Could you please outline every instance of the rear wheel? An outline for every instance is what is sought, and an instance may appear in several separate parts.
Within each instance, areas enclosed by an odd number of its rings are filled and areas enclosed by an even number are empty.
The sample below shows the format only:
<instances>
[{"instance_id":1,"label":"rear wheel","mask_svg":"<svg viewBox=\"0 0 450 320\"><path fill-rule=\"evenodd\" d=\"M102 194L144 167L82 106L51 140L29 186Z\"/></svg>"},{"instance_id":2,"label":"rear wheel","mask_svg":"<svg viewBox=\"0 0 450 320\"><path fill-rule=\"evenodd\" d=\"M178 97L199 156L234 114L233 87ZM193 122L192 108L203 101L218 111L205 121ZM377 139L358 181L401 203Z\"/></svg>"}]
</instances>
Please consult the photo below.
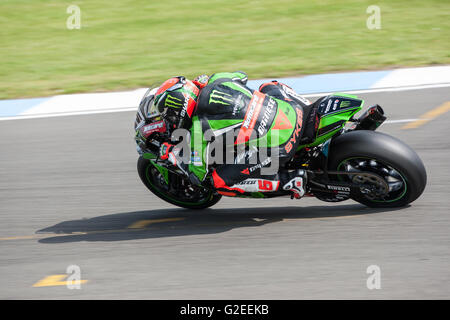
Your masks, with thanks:
<instances>
[{"instance_id":1,"label":"rear wheel","mask_svg":"<svg viewBox=\"0 0 450 320\"><path fill-rule=\"evenodd\" d=\"M408 146L399 140L388 135L372 131L359 130L343 134L337 138L330 144L329 165L329 170L346 171L353 173L362 172L374 173L375 175L354 174L344 175L339 175L338 179L348 182L364 185L369 187L361 187L361 193L351 198L370 207L401 207L417 199L422 193L426 184L426 173L423 163L415 152Z\"/></svg>"},{"instance_id":2,"label":"rear wheel","mask_svg":"<svg viewBox=\"0 0 450 320\"><path fill-rule=\"evenodd\" d=\"M191 209L202 209L207 208L217 203L221 199L221 195L217 194L213 191L205 188L201 188L193 186L186 181L175 174L169 173L167 177L168 183L166 183L166 179L161 173L150 161L141 157L138 160L137 167L140 178L146 187L157 196L165 201L180 207Z\"/></svg>"}]
</instances>

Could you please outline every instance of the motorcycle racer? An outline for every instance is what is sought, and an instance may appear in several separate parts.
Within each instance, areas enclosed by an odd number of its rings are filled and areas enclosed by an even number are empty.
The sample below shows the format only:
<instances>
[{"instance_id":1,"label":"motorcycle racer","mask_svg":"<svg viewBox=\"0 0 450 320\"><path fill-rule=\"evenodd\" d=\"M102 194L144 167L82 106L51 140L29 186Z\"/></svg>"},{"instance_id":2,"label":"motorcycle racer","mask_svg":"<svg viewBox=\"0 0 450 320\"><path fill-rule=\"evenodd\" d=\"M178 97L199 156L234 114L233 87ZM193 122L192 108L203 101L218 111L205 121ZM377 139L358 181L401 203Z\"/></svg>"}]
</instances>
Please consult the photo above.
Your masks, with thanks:
<instances>
[{"instance_id":1,"label":"motorcycle racer","mask_svg":"<svg viewBox=\"0 0 450 320\"><path fill-rule=\"evenodd\" d=\"M247 85L247 75L241 71L230 73L217 73L210 76L202 75L191 81L181 76L168 79L144 102L151 105L163 118L169 130L188 129L191 135L201 134L201 141L191 141L191 153L189 161L183 161L185 155L179 145L166 142L160 146L160 159L167 161L179 169L195 184L200 185L205 179L213 164L207 151L211 143L205 136L209 129L215 139L230 132L235 133L231 144L228 140L224 148L232 148L235 152L231 163L215 165L212 171L210 184L222 195L233 196L250 192L276 191L280 189L289 191L293 197L300 198L304 195L307 179L306 170L289 170L284 168L285 164L291 160L300 143L304 144L310 141L313 136L308 128L317 121L313 105L286 85L275 81L265 83L260 86L258 91L250 89ZM262 171L273 163L275 156L280 169L275 174L265 175ZM263 142L256 147L248 145L253 141ZM239 150L238 146L247 146ZM258 159L253 164L251 159Z\"/></svg>"}]
</instances>

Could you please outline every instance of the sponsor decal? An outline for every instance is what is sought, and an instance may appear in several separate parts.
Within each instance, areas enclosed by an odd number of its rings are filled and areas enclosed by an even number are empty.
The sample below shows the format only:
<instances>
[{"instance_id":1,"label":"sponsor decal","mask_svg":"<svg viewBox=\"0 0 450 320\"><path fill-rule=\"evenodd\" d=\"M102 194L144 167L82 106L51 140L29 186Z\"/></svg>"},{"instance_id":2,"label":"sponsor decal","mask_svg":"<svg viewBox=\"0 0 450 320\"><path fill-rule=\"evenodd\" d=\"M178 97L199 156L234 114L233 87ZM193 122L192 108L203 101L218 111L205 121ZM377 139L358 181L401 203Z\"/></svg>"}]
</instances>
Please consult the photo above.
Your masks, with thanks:
<instances>
[{"instance_id":1,"label":"sponsor decal","mask_svg":"<svg viewBox=\"0 0 450 320\"><path fill-rule=\"evenodd\" d=\"M328 113L330 109L332 102L332 101L333 100L329 99L324 113Z\"/></svg>"},{"instance_id":2,"label":"sponsor decal","mask_svg":"<svg viewBox=\"0 0 450 320\"><path fill-rule=\"evenodd\" d=\"M157 122L155 122L142 127L142 128L139 129L144 137L146 138L152 134L152 133L159 132L165 132L166 130L165 124L163 120Z\"/></svg>"},{"instance_id":3,"label":"sponsor decal","mask_svg":"<svg viewBox=\"0 0 450 320\"><path fill-rule=\"evenodd\" d=\"M281 90L281 94L283 95L285 101L292 101L292 98L291 100L285 91L283 87L283 90Z\"/></svg>"},{"instance_id":4,"label":"sponsor decal","mask_svg":"<svg viewBox=\"0 0 450 320\"><path fill-rule=\"evenodd\" d=\"M183 103L183 108L180 113L181 119L184 119L186 112L190 118L195 108L196 102L194 99L193 100L189 94L184 94L185 98L184 105Z\"/></svg>"},{"instance_id":5,"label":"sponsor decal","mask_svg":"<svg viewBox=\"0 0 450 320\"><path fill-rule=\"evenodd\" d=\"M260 163L252 167L248 168L250 173L251 173L271 163L271 158L268 158L266 159Z\"/></svg>"},{"instance_id":6,"label":"sponsor decal","mask_svg":"<svg viewBox=\"0 0 450 320\"><path fill-rule=\"evenodd\" d=\"M297 118L296 126L295 128L292 136L288 142L285 147L285 151L288 153L291 151L298 138L299 138L302 126L303 118L303 112L298 108L296 108Z\"/></svg>"},{"instance_id":7,"label":"sponsor decal","mask_svg":"<svg viewBox=\"0 0 450 320\"><path fill-rule=\"evenodd\" d=\"M278 182L268 180L264 180L260 179L259 181L258 179L258 185L259 191L263 191L262 192L266 191L271 192L269 191L274 191L276 190L278 186ZM275 189L274 187L275 185Z\"/></svg>"},{"instance_id":8,"label":"sponsor decal","mask_svg":"<svg viewBox=\"0 0 450 320\"><path fill-rule=\"evenodd\" d=\"M165 101L165 107L180 108L181 108L183 104L181 99L175 97L169 94L166 98Z\"/></svg>"},{"instance_id":9,"label":"sponsor decal","mask_svg":"<svg viewBox=\"0 0 450 320\"><path fill-rule=\"evenodd\" d=\"M266 132L267 132L267 127L269 120L273 113L275 109L275 99L274 101L271 97L269 101L269 102L265 109L262 119L258 127L258 132L261 136L262 135Z\"/></svg>"},{"instance_id":10,"label":"sponsor decal","mask_svg":"<svg viewBox=\"0 0 450 320\"><path fill-rule=\"evenodd\" d=\"M283 85L283 90L288 94L298 100L304 104L308 105L312 103L307 99L303 97L297 93L291 88L285 85Z\"/></svg>"},{"instance_id":11,"label":"sponsor decal","mask_svg":"<svg viewBox=\"0 0 450 320\"><path fill-rule=\"evenodd\" d=\"M235 186L251 185L255 185L257 183L258 179L247 179L245 180L235 184Z\"/></svg>"},{"instance_id":12,"label":"sponsor decal","mask_svg":"<svg viewBox=\"0 0 450 320\"><path fill-rule=\"evenodd\" d=\"M251 102L249 106L249 108L244 121L243 126L244 127L248 129L250 125L252 119L255 112L255 110L259 102L259 97L256 96Z\"/></svg>"},{"instance_id":13,"label":"sponsor decal","mask_svg":"<svg viewBox=\"0 0 450 320\"><path fill-rule=\"evenodd\" d=\"M187 110L189 102L189 96L190 98L189 94L184 94L185 98L185 100L183 104L183 107L180 113L180 116L182 120L185 117Z\"/></svg>"},{"instance_id":14,"label":"sponsor decal","mask_svg":"<svg viewBox=\"0 0 450 320\"><path fill-rule=\"evenodd\" d=\"M209 103L213 103L225 105L231 105L232 101L233 103L233 98L231 94L227 94L227 93L216 90L212 90L211 95L210 93Z\"/></svg>"},{"instance_id":15,"label":"sponsor decal","mask_svg":"<svg viewBox=\"0 0 450 320\"><path fill-rule=\"evenodd\" d=\"M253 95L249 105L247 109L246 115L245 115L243 124L240 130L235 144L243 143L248 141L250 137L254 127L257 119L261 110L262 105L266 95L257 91Z\"/></svg>"},{"instance_id":16,"label":"sponsor decal","mask_svg":"<svg viewBox=\"0 0 450 320\"><path fill-rule=\"evenodd\" d=\"M339 191L350 192L350 187L338 186L327 185L327 189L332 190Z\"/></svg>"},{"instance_id":17,"label":"sponsor decal","mask_svg":"<svg viewBox=\"0 0 450 320\"><path fill-rule=\"evenodd\" d=\"M351 102L349 101L342 101L339 107L342 108L346 108L350 106Z\"/></svg>"},{"instance_id":18,"label":"sponsor decal","mask_svg":"<svg viewBox=\"0 0 450 320\"><path fill-rule=\"evenodd\" d=\"M232 188L238 188L244 190L244 192L270 192L277 191L279 186L279 181L268 180L262 179L254 179L250 178L236 184L231 187Z\"/></svg>"},{"instance_id":19,"label":"sponsor decal","mask_svg":"<svg viewBox=\"0 0 450 320\"><path fill-rule=\"evenodd\" d=\"M334 101L333 107L333 111L336 110L340 101L341 100L337 99Z\"/></svg>"},{"instance_id":20,"label":"sponsor decal","mask_svg":"<svg viewBox=\"0 0 450 320\"><path fill-rule=\"evenodd\" d=\"M191 162L192 162L194 166L201 166L203 165L201 156L200 155L198 151L192 151L191 156Z\"/></svg>"},{"instance_id":21,"label":"sponsor decal","mask_svg":"<svg viewBox=\"0 0 450 320\"><path fill-rule=\"evenodd\" d=\"M275 118L275 123L273 127L272 126L272 130L279 130L292 129L292 125L286 115L280 107L279 109L279 113L276 119ZM286 109L286 111L287 115L289 112L290 108Z\"/></svg>"}]
</instances>

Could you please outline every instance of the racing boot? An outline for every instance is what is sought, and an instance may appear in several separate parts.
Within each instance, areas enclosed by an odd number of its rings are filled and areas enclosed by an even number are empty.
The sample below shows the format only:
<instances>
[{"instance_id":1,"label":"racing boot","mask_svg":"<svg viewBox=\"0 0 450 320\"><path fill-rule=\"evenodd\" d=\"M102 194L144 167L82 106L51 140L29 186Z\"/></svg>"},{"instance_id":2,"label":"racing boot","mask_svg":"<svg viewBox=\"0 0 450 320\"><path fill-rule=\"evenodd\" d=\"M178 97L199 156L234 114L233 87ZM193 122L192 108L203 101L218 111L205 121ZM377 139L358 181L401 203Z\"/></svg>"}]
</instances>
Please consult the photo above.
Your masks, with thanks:
<instances>
[{"instance_id":1,"label":"racing boot","mask_svg":"<svg viewBox=\"0 0 450 320\"><path fill-rule=\"evenodd\" d=\"M304 196L305 192L306 192L307 178L307 174L305 170L300 169L295 171L291 172L288 173L288 182L283 185L283 190L291 191L292 192L291 199L294 198L299 199Z\"/></svg>"}]
</instances>

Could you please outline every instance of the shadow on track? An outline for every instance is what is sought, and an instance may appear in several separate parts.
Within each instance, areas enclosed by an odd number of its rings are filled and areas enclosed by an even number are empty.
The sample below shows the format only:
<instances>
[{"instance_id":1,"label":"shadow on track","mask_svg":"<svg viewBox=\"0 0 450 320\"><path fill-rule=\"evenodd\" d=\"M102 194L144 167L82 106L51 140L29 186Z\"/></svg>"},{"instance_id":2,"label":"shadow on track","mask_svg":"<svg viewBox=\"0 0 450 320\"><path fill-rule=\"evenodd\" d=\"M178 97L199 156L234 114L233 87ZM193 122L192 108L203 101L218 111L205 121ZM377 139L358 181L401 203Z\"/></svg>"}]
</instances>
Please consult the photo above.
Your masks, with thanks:
<instances>
[{"instance_id":1,"label":"shadow on track","mask_svg":"<svg viewBox=\"0 0 450 320\"><path fill-rule=\"evenodd\" d=\"M87 241L119 241L193 235L220 233L236 228L245 227L257 227L270 223L279 222L285 219L321 219L358 216L388 211L393 211L406 208L371 209L359 204L350 205L319 206L305 207L273 207L218 209L190 210L176 208L172 209L161 209L112 214L86 219L67 221L40 230L35 233L52 233L56 235L38 240L41 243L61 243Z\"/></svg>"}]
</instances>

